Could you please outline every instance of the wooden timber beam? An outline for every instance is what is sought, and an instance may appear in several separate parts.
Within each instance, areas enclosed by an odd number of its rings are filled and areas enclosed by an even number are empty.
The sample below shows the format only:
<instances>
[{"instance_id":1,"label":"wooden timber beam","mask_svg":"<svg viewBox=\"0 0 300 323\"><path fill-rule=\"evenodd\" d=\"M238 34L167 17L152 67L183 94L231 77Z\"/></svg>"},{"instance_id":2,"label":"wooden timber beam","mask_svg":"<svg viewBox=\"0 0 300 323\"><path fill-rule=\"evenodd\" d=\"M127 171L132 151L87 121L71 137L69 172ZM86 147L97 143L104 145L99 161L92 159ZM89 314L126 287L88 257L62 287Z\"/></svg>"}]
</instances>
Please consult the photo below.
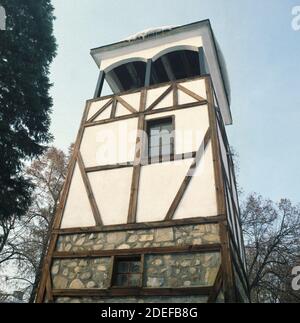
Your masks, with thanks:
<instances>
[{"instance_id":1,"label":"wooden timber beam","mask_svg":"<svg viewBox=\"0 0 300 323\"><path fill-rule=\"evenodd\" d=\"M117 256L139 255L141 254L145 255L154 254L167 254L190 253L211 253L220 252L221 248L221 244L207 244L203 245L194 245L184 246L162 247L152 247L146 248L126 249L102 250L98 251L90 250L92 251L72 252L56 252L53 254L53 258L58 259L72 259L91 258L95 258Z\"/></svg>"},{"instance_id":2,"label":"wooden timber beam","mask_svg":"<svg viewBox=\"0 0 300 323\"><path fill-rule=\"evenodd\" d=\"M209 128L206 133L194 160L184 180L171 205L165 218L166 221L171 220L172 220L177 209L192 179L198 165L203 157L211 137L211 132L210 128Z\"/></svg>"},{"instance_id":3,"label":"wooden timber beam","mask_svg":"<svg viewBox=\"0 0 300 323\"><path fill-rule=\"evenodd\" d=\"M217 224L222 222L227 219L225 215L216 215L218 216L205 217L191 218L175 220L154 222L142 223L126 224L105 226L101 227L87 227L75 228L61 229L55 230L52 232L62 235L85 234L122 231L135 230L155 229L172 227L188 225L201 224Z\"/></svg>"},{"instance_id":4,"label":"wooden timber beam","mask_svg":"<svg viewBox=\"0 0 300 323\"><path fill-rule=\"evenodd\" d=\"M206 58L205 54L204 49L203 47L199 47L199 51L198 49L199 55L199 59L200 71L200 75L204 75L207 74L206 67Z\"/></svg>"},{"instance_id":5,"label":"wooden timber beam","mask_svg":"<svg viewBox=\"0 0 300 323\"><path fill-rule=\"evenodd\" d=\"M94 167L85 168L86 173L98 172L103 171L118 169L134 167L134 162L125 162L127 163L122 163L111 165L96 166ZM195 158L196 154L196 152L193 152L189 153L177 154L170 156L169 160L162 160L165 161L177 161ZM158 159L152 159L150 164L148 158L145 158L141 160L141 164L144 166L151 164L161 163L162 162Z\"/></svg>"},{"instance_id":6,"label":"wooden timber beam","mask_svg":"<svg viewBox=\"0 0 300 323\"><path fill-rule=\"evenodd\" d=\"M113 288L105 290L101 289L86 289L74 290L70 289L58 290L53 290L53 296L56 297L97 297L102 298L108 297L147 296L197 296L207 296L211 293L212 287L208 286L209 287L205 287L173 288L156 288L158 289L150 288L122 288L124 289Z\"/></svg>"},{"instance_id":7,"label":"wooden timber beam","mask_svg":"<svg viewBox=\"0 0 300 323\"><path fill-rule=\"evenodd\" d=\"M99 75L95 91L94 95L94 99L99 98L101 95L102 90L105 78L105 72L100 70Z\"/></svg>"},{"instance_id":8,"label":"wooden timber beam","mask_svg":"<svg viewBox=\"0 0 300 323\"><path fill-rule=\"evenodd\" d=\"M177 84L178 89L182 91L186 94L198 101L201 102L205 102L208 101L204 98L200 96L192 91L191 91L185 87L180 84Z\"/></svg>"},{"instance_id":9,"label":"wooden timber beam","mask_svg":"<svg viewBox=\"0 0 300 323\"><path fill-rule=\"evenodd\" d=\"M135 114L139 111L136 110L121 97L119 96L117 96L117 101L121 104L130 112L134 114Z\"/></svg>"},{"instance_id":10,"label":"wooden timber beam","mask_svg":"<svg viewBox=\"0 0 300 323\"><path fill-rule=\"evenodd\" d=\"M137 137L136 142L135 157L133 171L131 187L130 199L128 212L128 216L127 223L131 224L136 222L137 212L138 198L139 186L141 171L142 148L144 139L143 137L145 129L145 115L141 114L139 117L138 122ZM140 108L140 112L144 112L146 105L146 98L147 92L142 90L141 95Z\"/></svg>"},{"instance_id":11,"label":"wooden timber beam","mask_svg":"<svg viewBox=\"0 0 300 323\"><path fill-rule=\"evenodd\" d=\"M221 292L223 283L223 273L222 266L220 266L220 268L216 277L216 279L213 287L208 299L207 303L215 303L220 292Z\"/></svg>"},{"instance_id":12,"label":"wooden timber beam","mask_svg":"<svg viewBox=\"0 0 300 323\"><path fill-rule=\"evenodd\" d=\"M199 100L199 102L195 102L176 106L171 106L169 107L152 110L148 110L144 112L134 113L127 115L122 116L108 119L104 120L96 121L92 122L88 122L84 125L86 128L115 122L134 118L138 118L141 115L149 115L158 114L160 113L174 111L196 107L205 106L207 105L207 101L200 102Z\"/></svg>"},{"instance_id":13,"label":"wooden timber beam","mask_svg":"<svg viewBox=\"0 0 300 323\"><path fill-rule=\"evenodd\" d=\"M91 123L92 122L100 115L113 103L113 99L110 99L100 110L87 121L87 123Z\"/></svg>"},{"instance_id":14,"label":"wooden timber beam","mask_svg":"<svg viewBox=\"0 0 300 323\"><path fill-rule=\"evenodd\" d=\"M80 152L78 152L78 156L77 160L78 164L81 174L84 184L87 194L92 211L95 220L96 226L102 226L103 224L101 217L100 212L97 205L93 192L88 176L85 170L85 167L83 159Z\"/></svg>"},{"instance_id":15,"label":"wooden timber beam","mask_svg":"<svg viewBox=\"0 0 300 323\"><path fill-rule=\"evenodd\" d=\"M113 165L109 165L97 166L93 167L85 168L86 173L98 172L103 171L111 170L125 168L133 167L134 166L134 162L128 162L126 163L122 163Z\"/></svg>"},{"instance_id":16,"label":"wooden timber beam","mask_svg":"<svg viewBox=\"0 0 300 323\"><path fill-rule=\"evenodd\" d=\"M149 87L151 82L151 75L152 65L152 61L153 60L149 59L148 58L147 63L145 77L145 87Z\"/></svg>"},{"instance_id":17,"label":"wooden timber beam","mask_svg":"<svg viewBox=\"0 0 300 323\"><path fill-rule=\"evenodd\" d=\"M146 111L152 111L166 96L173 90L173 86L171 85L166 91L165 90L163 94L162 94L148 107Z\"/></svg>"},{"instance_id":18,"label":"wooden timber beam","mask_svg":"<svg viewBox=\"0 0 300 323\"><path fill-rule=\"evenodd\" d=\"M87 119L88 113L91 103L87 103L85 109L84 113L82 118L81 125L78 132L76 141L71 159L68 168L67 173L67 177L63 187L62 192L56 213L55 213L51 236L46 257L45 257L42 269L41 279L38 288L36 296L36 303L43 303L45 298L45 293L47 288L47 283L49 285L50 270L52 263L52 256L55 250L58 238L58 234L54 232L60 228L65 207L71 184L71 182L75 168L78 155L83 136L84 130L84 125Z\"/></svg>"},{"instance_id":19,"label":"wooden timber beam","mask_svg":"<svg viewBox=\"0 0 300 323\"><path fill-rule=\"evenodd\" d=\"M178 90L177 83L174 83L173 86L173 106L175 106L175 107L179 105L178 92Z\"/></svg>"},{"instance_id":20,"label":"wooden timber beam","mask_svg":"<svg viewBox=\"0 0 300 323\"><path fill-rule=\"evenodd\" d=\"M116 117L117 103L118 103L117 98L116 96L113 100L111 112L111 116L110 117L111 119L115 119Z\"/></svg>"},{"instance_id":21,"label":"wooden timber beam","mask_svg":"<svg viewBox=\"0 0 300 323\"><path fill-rule=\"evenodd\" d=\"M203 80L210 79L210 75L205 75L199 76L200 75L192 77L185 78L178 80L175 81L177 82L171 81L155 84L148 86L142 87L138 89L135 89L121 92L122 96L125 95L131 94L138 93L144 90L148 91L149 90L155 89L161 87L167 86L169 85L170 86L175 83L179 83L181 84L197 80ZM87 100L88 104L90 101L91 103L113 98L115 94L111 95L103 96L101 98L91 99Z\"/></svg>"}]
</instances>

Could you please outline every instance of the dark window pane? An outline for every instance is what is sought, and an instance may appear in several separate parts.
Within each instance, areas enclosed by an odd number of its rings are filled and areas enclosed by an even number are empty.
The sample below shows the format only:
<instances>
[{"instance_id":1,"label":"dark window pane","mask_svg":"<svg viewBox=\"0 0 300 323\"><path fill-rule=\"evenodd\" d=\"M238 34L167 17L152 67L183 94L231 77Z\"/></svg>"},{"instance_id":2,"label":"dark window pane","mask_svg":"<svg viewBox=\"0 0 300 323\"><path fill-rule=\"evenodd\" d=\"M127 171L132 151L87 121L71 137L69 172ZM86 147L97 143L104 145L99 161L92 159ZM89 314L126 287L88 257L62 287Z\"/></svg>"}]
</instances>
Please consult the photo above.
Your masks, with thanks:
<instances>
[{"instance_id":1,"label":"dark window pane","mask_svg":"<svg viewBox=\"0 0 300 323\"><path fill-rule=\"evenodd\" d=\"M171 69L173 75L176 80L186 78L192 77L200 74L200 64L199 55L198 51L182 50L177 51L166 54L158 59L152 64L151 75L151 84L156 84L171 81L165 67L164 61L167 60L168 62L168 68Z\"/></svg>"},{"instance_id":2,"label":"dark window pane","mask_svg":"<svg viewBox=\"0 0 300 323\"><path fill-rule=\"evenodd\" d=\"M114 267L113 284L114 287L137 287L140 285L142 268L141 267L141 257L128 257L124 258L116 259Z\"/></svg>"},{"instance_id":3,"label":"dark window pane","mask_svg":"<svg viewBox=\"0 0 300 323\"><path fill-rule=\"evenodd\" d=\"M114 285L119 286L128 286L129 282L128 280L128 276L125 274L118 274L116 277L116 284Z\"/></svg>"},{"instance_id":4,"label":"dark window pane","mask_svg":"<svg viewBox=\"0 0 300 323\"><path fill-rule=\"evenodd\" d=\"M128 273L129 271L129 263L124 261L120 261L119 263L118 261L117 268L117 272L120 273Z\"/></svg>"},{"instance_id":5,"label":"dark window pane","mask_svg":"<svg viewBox=\"0 0 300 323\"><path fill-rule=\"evenodd\" d=\"M135 273L140 273L141 269L140 266L141 268L141 263L139 262L132 262L130 266L130 272Z\"/></svg>"},{"instance_id":6,"label":"dark window pane","mask_svg":"<svg viewBox=\"0 0 300 323\"><path fill-rule=\"evenodd\" d=\"M128 90L140 88L144 86L146 70L146 63L137 61L138 62L133 62L121 65L108 73L109 77L117 82L113 82L115 83L116 91L119 92L128 91ZM131 70L134 73L130 73Z\"/></svg>"},{"instance_id":7,"label":"dark window pane","mask_svg":"<svg viewBox=\"0 0 300 323\"><path fill-rule=\"evenodd\" d=\"M138 287L140 284L141 275L139 274L132 274L131 276L130 274L129 281L129 286L132 287Z\"/></svg>"}]
</instances>

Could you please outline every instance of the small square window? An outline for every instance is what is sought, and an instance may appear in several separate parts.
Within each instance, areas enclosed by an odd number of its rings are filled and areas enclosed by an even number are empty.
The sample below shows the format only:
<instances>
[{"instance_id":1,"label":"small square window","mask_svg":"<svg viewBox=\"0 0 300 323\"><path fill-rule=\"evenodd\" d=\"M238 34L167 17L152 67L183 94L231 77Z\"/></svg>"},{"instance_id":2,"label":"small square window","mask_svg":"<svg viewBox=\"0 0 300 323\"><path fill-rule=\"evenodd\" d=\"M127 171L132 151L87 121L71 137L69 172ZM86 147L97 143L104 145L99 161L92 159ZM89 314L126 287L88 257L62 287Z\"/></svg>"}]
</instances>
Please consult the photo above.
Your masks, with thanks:
<instances>
[{"instance_id":1,"label":"small square window","mask_svg":"<svg viewBox=\"0 0 300 323\"><path fill-rule=\"evenodd\" d=\"M113 273L112 284L113 287L127 288L131 288L140 287L142 279L142 265L141 256L137 256L133 257L119 257L115 258Z\"/></svg>"}]
</instances>

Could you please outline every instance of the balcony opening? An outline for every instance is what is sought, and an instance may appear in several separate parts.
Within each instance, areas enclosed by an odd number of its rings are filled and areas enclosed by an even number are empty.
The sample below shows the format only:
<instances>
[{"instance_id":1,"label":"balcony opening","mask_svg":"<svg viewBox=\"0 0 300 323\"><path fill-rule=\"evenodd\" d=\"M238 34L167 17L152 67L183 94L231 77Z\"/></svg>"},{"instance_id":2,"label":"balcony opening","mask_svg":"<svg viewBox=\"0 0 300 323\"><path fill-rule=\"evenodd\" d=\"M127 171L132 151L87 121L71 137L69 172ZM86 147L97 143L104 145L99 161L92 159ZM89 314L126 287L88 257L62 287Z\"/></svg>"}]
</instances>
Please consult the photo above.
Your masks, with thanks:
<instances>
[{"instance_id":1,"label":"balcony opening","mask_svg":"<svg viewBox=\"0 0 300 323\"><path fill-rule=\"evenodd\" d=\"M106 74L106 79L112 90L116 94L144 87L145 82L146 68L146 63L141 61L136 61L121 65L115 68Z\"/></svg>"},{"instance_id":2,"label":"balcony opening","mask_svg":"<svg viewBox=\"0 0 300 323\"><path fill-rule=\"evenodd\" d=\"M188 50L179 50L166 54L162 56L152 63L151 76L151 85L168 82L202 75L201 74L200 68L199 53L194 51Z\"/></svg>"},{"instance_id":3,"label":"balcony opening","mask_svg":"<svg viewBox=\"0 0 300 323\"><path fill-rule=\"evenodd\" d=\"M142 60L135 60L125 63L105 72L105 83L107 83L113 94L118 94L129 91L137 90L146 86L160 84L192 77L200 76L207 73L207 66L204 54L200 54L199 51L189 50L182 49L170 52L163 55L152 61L150 60L147 62Z\"/></svg>"}]
</instances>

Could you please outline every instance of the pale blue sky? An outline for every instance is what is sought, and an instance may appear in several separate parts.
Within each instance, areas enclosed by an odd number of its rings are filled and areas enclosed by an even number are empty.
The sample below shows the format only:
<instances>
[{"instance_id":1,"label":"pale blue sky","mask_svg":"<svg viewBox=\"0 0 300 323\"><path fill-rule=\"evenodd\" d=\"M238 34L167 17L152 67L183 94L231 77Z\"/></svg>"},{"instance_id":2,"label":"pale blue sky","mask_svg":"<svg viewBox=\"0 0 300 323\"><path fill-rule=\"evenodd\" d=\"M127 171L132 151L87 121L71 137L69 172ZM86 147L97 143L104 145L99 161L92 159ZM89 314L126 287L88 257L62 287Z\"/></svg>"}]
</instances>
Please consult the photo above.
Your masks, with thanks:
<instances>
[{"instance_id":1,"label":"pale blue sky","mask_svg":"<svg viewBox=\"0 0 300 323\"><path fill-rule=\"evenodd\" d=\"M299 161L300 154L299 135L300 105L300 31L294 31L291 26L293 6L300 5L300 0L150 0L53 0L57 19L55 23L55 34L59 45L58 54L52 67L51 81L55 84L51 91L54 101L51 130L55 137L55 146L64 149L75 140L86 99L92 98L98 75L97 67L89 54L89 49L115 42L146 28L167 25L181 25L209 18L226 60L232 89L232 111L234 122L232 126L227 127L230 142L239 155L240 170L239 181L246 193L254 191L276 200L282 197L289 197L295 202L300 202L299 189L300 178Z\"/></svg>"}]
</instances>

